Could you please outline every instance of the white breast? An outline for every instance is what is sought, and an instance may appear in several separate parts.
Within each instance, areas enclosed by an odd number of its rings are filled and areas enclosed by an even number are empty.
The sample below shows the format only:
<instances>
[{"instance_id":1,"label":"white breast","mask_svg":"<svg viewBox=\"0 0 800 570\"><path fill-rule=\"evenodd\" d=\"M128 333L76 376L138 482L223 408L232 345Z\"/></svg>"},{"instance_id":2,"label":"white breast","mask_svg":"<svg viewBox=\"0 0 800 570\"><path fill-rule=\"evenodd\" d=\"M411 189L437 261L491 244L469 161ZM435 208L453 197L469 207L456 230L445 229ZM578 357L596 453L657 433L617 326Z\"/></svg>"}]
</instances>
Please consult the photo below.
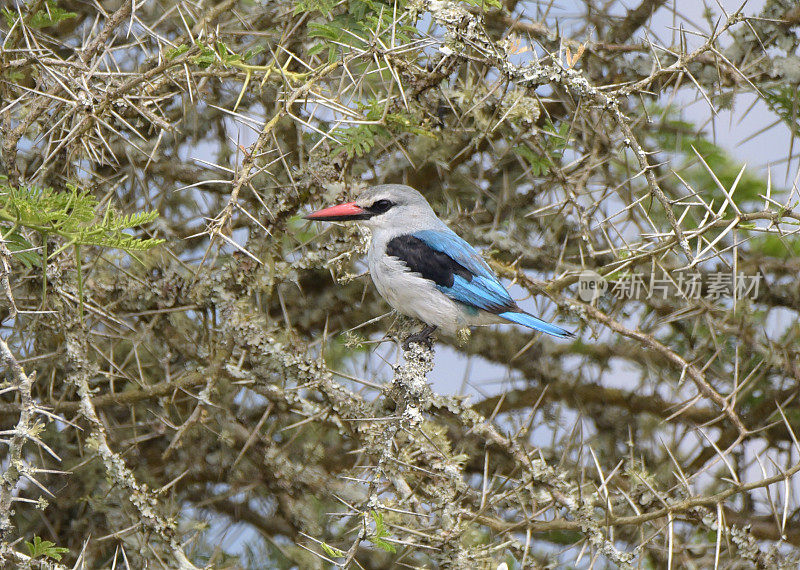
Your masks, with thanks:
<instances>
[{"instance_id":1,"label":"white breast","mask_svg":"<svg viewBox=\"0 0 800 570\"><path fill-rule=\"evenodd\" d=\"M400 313L416 318L428 324L439 327L449 334L454 334L457 330L474 324L461 305L453 301L435 287L433 282L423 278L418 274L410 272L404 263L383 253L373 252L371 248L368 263L373 281L378 291L387 302Z\"/></svg>"}]
</instances>

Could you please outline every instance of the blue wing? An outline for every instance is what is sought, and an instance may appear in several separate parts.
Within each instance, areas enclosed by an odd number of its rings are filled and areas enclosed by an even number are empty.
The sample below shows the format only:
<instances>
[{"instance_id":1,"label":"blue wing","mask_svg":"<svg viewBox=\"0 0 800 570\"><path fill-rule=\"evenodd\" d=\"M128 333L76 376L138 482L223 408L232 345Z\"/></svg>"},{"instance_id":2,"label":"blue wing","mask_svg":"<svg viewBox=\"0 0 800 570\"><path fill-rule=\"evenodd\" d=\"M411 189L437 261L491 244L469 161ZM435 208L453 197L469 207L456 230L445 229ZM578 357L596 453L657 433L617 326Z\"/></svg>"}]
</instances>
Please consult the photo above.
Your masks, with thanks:
<instances>
[{"instance_id":1,"label":"blue wing","mask_svg":"<svg viewBox=\"0 0 800 570\"><path fill-rule=\"evenodd\" d=\"M433 282L442 293L474 311L481 310L496 314L503 319L562 338L574 336L569 332L521 311L486 263L468 243L449 230L426 230L398 236L388 242L386 249L387 254L404 262L410 270Z\"/></svg>"},{"instance_id":2,"label":"blue wing","mask_svg":"<svg viewBox=\"0 0 800 570\"><path fill-rule=\"evenodd\" d=\"M410 234L431 249L450 258L461 270L451 271L452 279L436 281L437 288L452 299L472 307L494 313L498 313L516 309L516 304L503 286L475 249L464 240L451 231L424 230Z\"/></svg>"},{"instance_id":3,"label":"blue wing","mask_svg":"<svg viewBox=\"0 0 800 570\"><path fill-rule=\"evenodd\" d=\"M421 240L433 250L444 253L476 275L493 280L497 283L497 278L479 254L471 245L449 229L447 231L433 230L422 230L411 234Z\"/></svg>"}]
</instances>

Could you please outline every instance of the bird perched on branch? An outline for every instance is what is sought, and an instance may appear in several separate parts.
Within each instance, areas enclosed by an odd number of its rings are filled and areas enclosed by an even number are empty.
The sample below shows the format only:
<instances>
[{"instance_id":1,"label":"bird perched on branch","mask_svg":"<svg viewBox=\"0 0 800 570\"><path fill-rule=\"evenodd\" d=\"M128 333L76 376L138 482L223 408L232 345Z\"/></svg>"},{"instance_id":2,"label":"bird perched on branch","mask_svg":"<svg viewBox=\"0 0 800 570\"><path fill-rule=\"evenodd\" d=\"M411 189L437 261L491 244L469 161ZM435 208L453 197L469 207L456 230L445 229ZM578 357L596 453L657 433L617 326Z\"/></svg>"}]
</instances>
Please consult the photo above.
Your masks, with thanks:
<instances>
[{"instance_id":1,"label":"bird perched on branch","mask_svg":"<svg viewBox=\"0 0 800 570\"><path fill-rule=\"evenodd\" d=\"M310 221L359 221L371 229L372 236L367 258L372 279L380 294L398 312L418 319L427 324L423 330L407 338L403 346L407 349L410 342L423 342L430 345L430 336L438 327L450 335L472 326L511 322L561 338L573 337L572 333L529 314L520 309L490 268L474 248L452 231L436 215L422 194L407 185L387 184L373 187L362 193L356 201L329 207L305 216Z\"/></svg>"}]
</instances>

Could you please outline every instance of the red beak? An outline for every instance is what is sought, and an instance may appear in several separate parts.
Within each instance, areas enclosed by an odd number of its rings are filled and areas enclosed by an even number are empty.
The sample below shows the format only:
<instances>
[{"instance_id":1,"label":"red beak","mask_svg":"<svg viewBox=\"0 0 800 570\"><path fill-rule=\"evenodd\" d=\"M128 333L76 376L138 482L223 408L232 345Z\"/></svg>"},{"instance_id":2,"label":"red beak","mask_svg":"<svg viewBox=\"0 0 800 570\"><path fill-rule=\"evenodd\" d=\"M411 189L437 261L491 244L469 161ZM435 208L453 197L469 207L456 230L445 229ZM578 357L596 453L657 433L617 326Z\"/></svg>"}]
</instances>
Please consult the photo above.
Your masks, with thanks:
<instances>
[{"instance_id":1,"label":"red beak","mask_svg":"<svg viewBox=\"0 0 800 570\"><path fill-rule=\"evenodd\" d=\"M347 221L368 219L372 214L355 204L355 202L350 202L326 208L304 216L305 219L317 221Z\"/></svg>"}]
</instances>

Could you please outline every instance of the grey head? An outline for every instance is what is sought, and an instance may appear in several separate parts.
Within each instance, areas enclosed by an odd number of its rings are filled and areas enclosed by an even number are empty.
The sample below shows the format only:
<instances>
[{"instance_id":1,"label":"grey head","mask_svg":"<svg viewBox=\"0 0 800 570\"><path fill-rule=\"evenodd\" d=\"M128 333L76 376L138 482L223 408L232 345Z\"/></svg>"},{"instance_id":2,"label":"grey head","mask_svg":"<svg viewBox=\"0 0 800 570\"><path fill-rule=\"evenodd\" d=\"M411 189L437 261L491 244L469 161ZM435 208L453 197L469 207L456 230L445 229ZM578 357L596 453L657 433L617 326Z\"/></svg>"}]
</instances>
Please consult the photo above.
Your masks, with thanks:
<instances>
[{"instance_id":1,"label":"grey head","mask_svg":"<svg viewBox=\"0 0 800 570\"><path fill-rule=\"evenodd\" d=\"M443 225L422 194L409 186L398 184L384 184L369 188L360 194L355 201L356 205L361 208L368 214L360 221L374 231L387 231L394 233L436 228Z\"/></svg>"},{"instance_id":2,"label":"grey head","mask_svg":"<svg viewBox=\"0 0 800 570\"><path fill-rule=\"evenodd\" d=\"M355 201L328 207L305 216L306 219L318 221L359 221L371 229L373 234L396 235L427 229L445 229L445 225L436 215L422 194L408 186L397 184L385 184L372 187L362 192Z\"/></svg>"}]
</instances>

